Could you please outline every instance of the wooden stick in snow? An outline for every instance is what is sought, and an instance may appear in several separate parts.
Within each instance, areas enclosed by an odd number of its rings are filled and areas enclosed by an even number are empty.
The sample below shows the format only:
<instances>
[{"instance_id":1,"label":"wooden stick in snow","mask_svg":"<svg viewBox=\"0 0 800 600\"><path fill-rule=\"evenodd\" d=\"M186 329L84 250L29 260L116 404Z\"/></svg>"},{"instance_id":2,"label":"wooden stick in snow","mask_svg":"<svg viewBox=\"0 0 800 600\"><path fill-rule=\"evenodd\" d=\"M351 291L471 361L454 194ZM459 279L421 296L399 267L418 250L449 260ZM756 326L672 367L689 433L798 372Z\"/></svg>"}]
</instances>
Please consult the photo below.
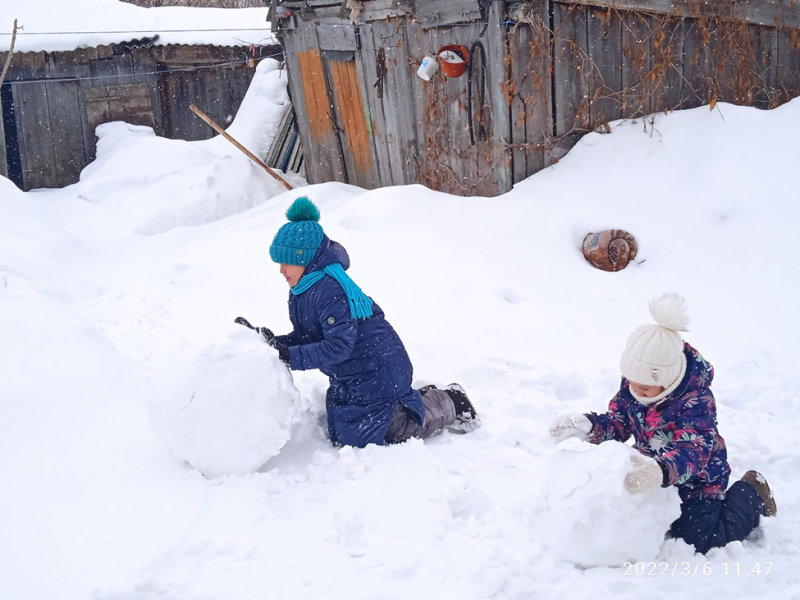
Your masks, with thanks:
<instances>
[{"instance_id":1,"label":"wooden stick in snow","mask_svg":"<svg viewBox=\"0 0 800 600\"><path fill-rule=\"evenodd\" d=\"M285 180L277 173L231 136L209 117L194 105L190 105L190 109L216 131L240 150L261 167L268 173L282 184L288 191L295 188Z\"/></svg>"},{"instance_id":2,"label":"wooden stick in snow","mask_svg":"<svg viewBox=\"0 0 800 600\"><path fill-rule=\"evenodd\" d=\"M18 28L19 29L17 24L18 20L16 18L14 21L14 26L10 45L10 49L3 70L1 75L0 73L0 86L3 83L11 62L14 49L17 32Z\"/></svg>"}]
</instances>

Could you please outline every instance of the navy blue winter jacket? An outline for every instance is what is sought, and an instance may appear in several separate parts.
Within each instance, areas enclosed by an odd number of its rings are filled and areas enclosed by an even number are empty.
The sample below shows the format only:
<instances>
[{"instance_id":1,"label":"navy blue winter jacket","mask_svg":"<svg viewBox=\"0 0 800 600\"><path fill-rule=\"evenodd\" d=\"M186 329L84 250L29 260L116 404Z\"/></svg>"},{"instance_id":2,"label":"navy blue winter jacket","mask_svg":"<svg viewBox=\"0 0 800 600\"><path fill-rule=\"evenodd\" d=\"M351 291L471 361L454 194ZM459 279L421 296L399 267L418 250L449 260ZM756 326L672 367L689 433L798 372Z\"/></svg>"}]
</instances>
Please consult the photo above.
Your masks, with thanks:
<instances>
[{"instance_id":1,"label":"navy blue winter jacket","mask_svg":"<svg viewBox=\"0 0 800 600\"><path fill-rule=\"evenodd\" d=\"M276 338L289 346L290 366L292 370L319 369L331 379L326 401L330 439L337 444L362 447L370 443L383 444L397 401L407 408L413 420L421 424L424 418L424 406L419 392L411 388L413 368L403 344L377 304L372 305L373 315L367 319L359 320L351 318L348 300L342 287L331 276L326 276L304 293L296 295L290 293L289 310L293 332ZM345 270L349 268L349 257L342 246L326 236L303 274L321 270L333 263L340 263Z\"/></svg>"}]
</instances>

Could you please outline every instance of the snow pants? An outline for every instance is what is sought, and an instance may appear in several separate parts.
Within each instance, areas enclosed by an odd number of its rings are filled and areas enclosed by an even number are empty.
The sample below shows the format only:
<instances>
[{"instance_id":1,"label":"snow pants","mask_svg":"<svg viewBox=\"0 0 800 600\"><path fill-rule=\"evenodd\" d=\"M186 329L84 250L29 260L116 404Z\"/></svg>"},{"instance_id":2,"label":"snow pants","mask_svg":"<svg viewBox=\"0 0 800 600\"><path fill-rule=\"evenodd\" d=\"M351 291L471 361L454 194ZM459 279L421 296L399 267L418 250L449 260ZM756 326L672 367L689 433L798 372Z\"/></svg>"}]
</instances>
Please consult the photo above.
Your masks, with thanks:
<instances>
[{"instance_id":1,"label":"snow pants","mask_svg":"<svg viewBox=\"0 0 800 600\"><path fill-rule=\"evenodd\" d=\"M425 410L425 416L422 426L413 421L406 408L398 402L395 408L385 439L387 444L403 442L413 437L424 439L440 431L454 422L456 417L454 404L451 398L445 391L434 388L420 390Z\"/></svg>"},{"instance_id":2,"label":"snow pants","mask_svg":"<svg viewBox=\"0 0 800 600\"><path fill-rule=\"evenodd\" d=\"M681 503L682 514L671 526L669 533L672 537L681 538L686 542L694 546L697 552L705 554L712 548L725 546L728 542L744 540L759 524L760 516L765 514L764 504L753 486L743 481L737 481L727 490L725 499L721 500L702 499Z\"/></svg>"}]
</instances>

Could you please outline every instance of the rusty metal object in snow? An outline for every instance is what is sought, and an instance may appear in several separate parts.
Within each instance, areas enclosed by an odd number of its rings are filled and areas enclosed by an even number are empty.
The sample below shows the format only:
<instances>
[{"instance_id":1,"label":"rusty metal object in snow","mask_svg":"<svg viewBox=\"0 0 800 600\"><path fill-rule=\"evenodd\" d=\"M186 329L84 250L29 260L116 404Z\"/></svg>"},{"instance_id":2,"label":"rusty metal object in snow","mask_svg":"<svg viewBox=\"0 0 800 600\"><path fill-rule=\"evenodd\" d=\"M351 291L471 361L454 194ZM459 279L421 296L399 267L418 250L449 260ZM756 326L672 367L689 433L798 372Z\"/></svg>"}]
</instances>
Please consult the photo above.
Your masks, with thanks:
<instances>
[{"instance_id":1,"label":"rusty metal object in snow","mask_svg":"<svg viewBox=\"0 0 800 600\"><path fill-rule=\"evenodd\" d=\"M584 256L588 262L597 268L605 271L614 272L624 269L637 255L638 247L636 240L633 235L623 230L613 229L588 234L584 239L582 248Z\"/></svg>"}]
</instances>

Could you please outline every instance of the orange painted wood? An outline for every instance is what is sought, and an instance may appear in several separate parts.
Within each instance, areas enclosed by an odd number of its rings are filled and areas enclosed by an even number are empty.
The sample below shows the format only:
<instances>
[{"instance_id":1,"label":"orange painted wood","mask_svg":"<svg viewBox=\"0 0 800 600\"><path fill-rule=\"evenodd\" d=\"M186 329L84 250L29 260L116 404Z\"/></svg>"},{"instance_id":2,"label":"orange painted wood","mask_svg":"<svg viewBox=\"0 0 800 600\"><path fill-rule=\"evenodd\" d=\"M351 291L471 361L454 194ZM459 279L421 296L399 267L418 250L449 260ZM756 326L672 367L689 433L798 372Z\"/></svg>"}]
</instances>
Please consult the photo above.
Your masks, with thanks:
<instances>
[{"instance_id":1,"label":"orange painted wood","mask_svg":"<svg viewBox=\"0 0 800 600\"><path fill-rule=\"evenodd\" d=\"M372 168L372 157L362 99L356 64L354 60L345 61L331 60L331 66L332 84L341 121L340 125L346 132L348 147L361 180Z\"/></svg>"},{"instance_id":2,"label":"orange painted wood","mask_svg":"<svg viewBox=\"0 0 800 600\"><path fill-rule=\"evenodd\" d=\"M319 51L313 47L306 51L297 53L300 64L300 74L305 95L305 104L312 136L322 143L328 135L334 134L333 124L330 115L330 104L325 86L323 66Z\"/></svg>"}]
</instances>

